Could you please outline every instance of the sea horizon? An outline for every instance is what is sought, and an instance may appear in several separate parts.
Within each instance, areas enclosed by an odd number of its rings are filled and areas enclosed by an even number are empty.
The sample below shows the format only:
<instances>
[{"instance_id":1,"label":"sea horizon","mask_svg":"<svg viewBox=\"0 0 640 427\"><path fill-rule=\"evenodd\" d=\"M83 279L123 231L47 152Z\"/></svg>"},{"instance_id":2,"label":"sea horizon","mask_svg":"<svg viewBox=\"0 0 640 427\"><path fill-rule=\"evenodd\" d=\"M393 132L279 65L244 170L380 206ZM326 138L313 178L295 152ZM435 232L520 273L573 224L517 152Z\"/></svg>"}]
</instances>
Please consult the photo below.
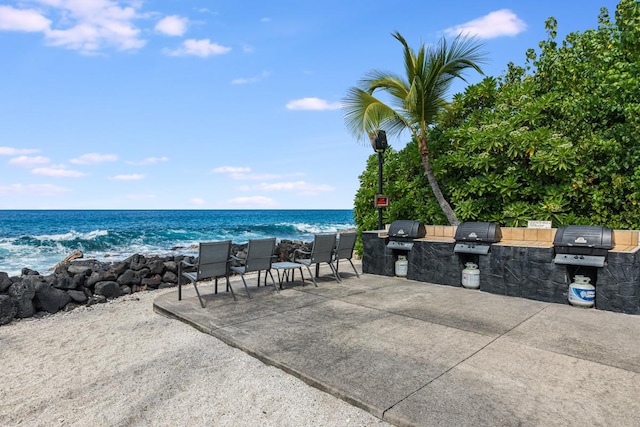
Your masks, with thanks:
<instances>
[{"instance_id":1,"label":"sea horizon","mask_svg":"<svg viewBox=\"0 0 640 427\"><path fill-rule=\"evenodd\" d=\"M19 275L23 268L28 268L47 275L50 268L75 250L81 250L85 257L114 262L136 254L165 256L179 254L193 255L197 252L193 248L201 241L228 240L241 244L255 238L274 237L278 240L312 241L315 233L332 232L355 228L352 209L2 209L0 213L0 270L11 275Z\"/></svg>"}]
</instances>

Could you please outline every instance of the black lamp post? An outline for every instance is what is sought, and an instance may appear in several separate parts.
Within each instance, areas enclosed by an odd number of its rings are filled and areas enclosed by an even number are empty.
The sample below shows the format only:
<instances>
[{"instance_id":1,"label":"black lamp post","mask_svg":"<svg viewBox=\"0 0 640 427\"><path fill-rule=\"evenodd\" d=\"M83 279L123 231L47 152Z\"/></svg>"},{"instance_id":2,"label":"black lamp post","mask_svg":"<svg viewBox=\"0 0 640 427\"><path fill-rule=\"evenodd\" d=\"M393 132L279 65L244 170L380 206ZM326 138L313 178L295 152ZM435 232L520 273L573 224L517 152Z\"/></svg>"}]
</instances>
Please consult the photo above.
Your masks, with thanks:
<instances>
[{"instance_id":1,"label":"black lamp post","mask_svg":"<svg viewBox=\"0 0 640 427\"><path fill-rule=\"evenodd\" d=\"M378 153L378 195L382 197L383 187L383 159L384 153L388 145L386 137L386 132L382 130L377 130L377 131L370 133L370 139L373 150ZM378 198L376 198L376 203L378 210L378 228L380 231L383 227L382 208L379 204Z\"/></svg>"}]
</instances>

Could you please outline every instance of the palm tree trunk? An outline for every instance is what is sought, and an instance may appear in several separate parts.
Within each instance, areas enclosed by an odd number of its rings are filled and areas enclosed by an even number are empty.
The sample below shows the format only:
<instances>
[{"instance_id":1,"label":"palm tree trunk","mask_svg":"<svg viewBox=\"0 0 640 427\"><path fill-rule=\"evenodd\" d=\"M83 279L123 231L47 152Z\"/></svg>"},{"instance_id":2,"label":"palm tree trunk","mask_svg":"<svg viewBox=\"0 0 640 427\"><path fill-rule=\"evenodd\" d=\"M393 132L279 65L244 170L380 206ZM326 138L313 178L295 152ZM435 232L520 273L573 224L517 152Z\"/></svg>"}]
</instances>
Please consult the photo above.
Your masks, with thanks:
<instances>
[{"instance_id":1,"label":"palm tree trunk","mask_svg":"<svg viewBox=\"0 0 640 427\"><path fill-rule=\"evenodd\" d=\"M424 152L421 149L421 158L429 183L436 198L450 225L459 225L460 223L447 200L444 197L440 189L439 184L433 173L428 152Z\"/></svg>"}]
</instances>

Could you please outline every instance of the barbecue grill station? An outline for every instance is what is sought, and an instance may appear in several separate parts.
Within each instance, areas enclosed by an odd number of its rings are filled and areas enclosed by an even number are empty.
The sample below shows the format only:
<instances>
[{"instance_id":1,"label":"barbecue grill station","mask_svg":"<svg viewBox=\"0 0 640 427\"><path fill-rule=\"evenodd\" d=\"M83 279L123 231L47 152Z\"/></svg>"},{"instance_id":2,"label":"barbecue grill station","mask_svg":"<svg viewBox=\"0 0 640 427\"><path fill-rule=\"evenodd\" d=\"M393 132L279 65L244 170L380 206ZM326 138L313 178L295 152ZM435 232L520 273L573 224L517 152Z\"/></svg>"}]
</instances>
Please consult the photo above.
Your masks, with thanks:
<instances>
[{"instance_id":1,"label":"barbecue grill station","mask_svg":"<svg viewBox=\"0 0 640 427\"><path fill-rule=\"evenodd\" d=\"M437 284L461 287L461 275L467 263L474 263L479 270L480 291L557 303L567 304L569 287L575 279L587 276L595 289L595 309L640 315L640 252L638 231L609 229L604 227L571 225L555 229L515 228L484 222L466 222L457 226L441 226L425 225L417 221L402 220L391 223L386 230L365 231L362 235L363 247L362 269L364 273L393 276L395 263L401 255L408 259L407 279Z\"/></svg>"}]
</instances>

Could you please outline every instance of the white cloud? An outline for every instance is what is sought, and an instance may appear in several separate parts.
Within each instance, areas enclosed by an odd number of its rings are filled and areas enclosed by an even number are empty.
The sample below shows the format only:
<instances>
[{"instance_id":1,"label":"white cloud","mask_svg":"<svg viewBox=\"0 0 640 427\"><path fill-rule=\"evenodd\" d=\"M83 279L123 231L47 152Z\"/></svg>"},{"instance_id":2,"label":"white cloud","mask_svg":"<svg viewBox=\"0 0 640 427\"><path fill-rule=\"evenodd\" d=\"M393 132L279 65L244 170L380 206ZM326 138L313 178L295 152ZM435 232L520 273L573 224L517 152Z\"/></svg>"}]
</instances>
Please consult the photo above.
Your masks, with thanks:
<instances>
[{"instance_id":1,"label":"white cloud","mask_svg":"<svg viewBox=\"0 0 640 427\"><path fill-rule=\"evenodd\" d=\"M145 45L146 41L140 38L141 30L134 24L135 20L141 17L136 10L142 7L142 1L133 1L121 6L119 1L109 0L30 0L39 5L38 10L32 9L17 9L9 7L0 7L0 29L19 31L33 31L42 32L47 44L75 50L88 54L94 54L108 47L113 47L119 50L127 50L138 49Z\"/></svg>"},{"instance_id":2,"label":"white cloud","mask_svg":"<svg viewBox=\"0 0 640 427\"><path fill-rule=\"evenodd\" d=\"M155 27L155 30L163 34L170 36L182 36L186 32L188 24L188 19L177 15L172 15L164 18L157 23Z\"/></svg>"},{"instance_id":3,"label":"white cloud","mask_svg":"<svg viewBox=\"0 0 640 427\"><path fill-rule=\"evenodd\" d=\"M257 186L258 189L264 191L292 191L302 195L314 195L325 192L330 192L335 190L334 187L324 184L311 184L304 181L295 181L293 182L265 183L263 183Z\"/></svg>"},{"instance_id":4,"label":"white cloud","mask_svg":"<svg viewBox=\"0 0 640 427\"><path fill-rule=\"evenodd\" d=\"M34 167L34 166L47 164L51 161L49 158L41 156L21 156L14 158L10 159L9 164L29 168Z\"/></svg>"},{"instance_id":5,"label":"white cloud","mask_svg":"<svg viewBox=\"0 0 640 427\"><path fill-rule=\"evenodd\" d=\"M97 164L105 162L112 162L117 160L119 156L112 154L88 153L76 158L69 160L73 164L85 165L92 164Z\"/></svg>"},{"instance_id":6,"label":"white cloud","mask_svg":"<svg viewBox=\"0 0 640 427\"><path fill-rule=\"evenodd\" d=\"M527 26L525 22L521 19L509 9L502 9L490 13L486 15L463 24L452 27L445 30L448 35L453 36L460 34L466 34L483 39L489 39L504 36L514 36L526 30Z\"/></svg>"},{"instance_id":7,"label":"white cloud","mask_svg":"<svg viewBox=\"0 0 640 427\"><path fill-rule=\"evenodd\" d=\"M249 84L256 83L269 76L269 72L265 71L264 71L259 75L247 78L237 78L232 80L230 83L235 85L240 84Z\"/></svg>"},{"instance_id":8,"label":"white cloud","mask_svg":"<svg viewBox=\"0 0 640 427\"><path fill-rule=\"evenodd\" d=\"M260 22L267 23L267 22L271 22L272 19L269 17L264 17L260 19Z\"/></svg>"},{"instance_id":9,"label":"white cloud","mask_svg":"<svg viewBox=\"0 0 640 427\"><path fill-rule=\"evenodd\" d=\"M263 181L277 179L287 176L303 176L303 173L291 173L283 175L281 174L273 174L265 173L261 174L255 173L251 173L251 167L243 167L223 166L212 169L212 173L216 173L227 174L231 179L238 180Z\"/></svg>"},{"instance_id":10,"label":"white cloud","mask_svg":"<svg viewBox=\"0 0 640 427\"><path fill-rule=\"evenodd\" d=\"M150 165L168 161L169 159L170 158L164 156L162 157L152 157L146 158L140 161L136 162L131 161L127 161L128 164L135 165Z\"/></svg>"},{"instance_id":11,"label":"white cloud","mask_svg":"<svg viewBox=\"0 0 640 427\"><path fill-rule=\"evenodd\" d=\"M276 205L274 200L267 197L261 196L252 196L250 197L240 197L229 200L228 204L237 206L246 207L271 207Z\"/></svg>"},{"instance_id":12,"label":"white cloud","mask_svg":"<svg viewBox=\"0 0 640 427\"><path fill-rule=\"evenodd\" d=\"M250 167L240 167L226 166L222 166L214 169L213 168L213 172L217 173L236 174L244 173L248 173L252 170L251 169Z\"/></svg>"},{"instance_id":13,"label":"white cloud","mask_svg":"<svg viewBox=\"0 0 640 427\"><path fill-rule=\"evenodd\" d=\"M19 149L11 147L0 147L0 155L5 155L10 156L17 155L30 154L35 153L41 151L37 149Z\"/></svg>"},{"instance_id":14,"label":"white cloud","mask_svg":"<svg viewBox=\"0 0 640 427\"><path fill-rule=\"evenodd\" d=\"M323 110L335 110L341 108L341 103L337 102L331 103L325 100L313 97L307 97L309 98L304 98L290 101L286 106L287 109L292 110L314 110L318 111Z\"/></svg>"},{"instance_id":15,"label":"white cloud","mask_svg":"<svg viewBox=\"0 0 640 427\"><path fill-rule=\"evenodd\" d=\"M0 195L7 196L56 196L70 191L69 189L49 184L30 184L26 185L22 184L11 184L13 185L4 186L0 185Z\"/></svg>"},{"instance_id":16,"label":"white cloud","mask_svg":"<svg viewBox=\"0 0 640 427\"><path fill-rule=\"evenodd\" d=\"M66 169L64 166L60 165L59 166L55 166L39 168L32 169L32 173L37 175L41 175L55 177L65 177L76 178L86 176L87 174L82 172Z\"/></svg>"},{"instance_id":17,"label":"white cloud","mask_svg":"<svg viewBox=\"0 0 640 427\"><path fill-rule=\"evenodd\" d=\"M49 29L51 21L44 16L39 11L32 9L16 9L10 6L0 6L0 30L11 31L38 32L42 32Z\"/></svg>"},{"instance_id":18,"label":"white cloud","mask_svg":"<svg viewBox=\"0 0 640 427\"><path fill-rule=\"evenodd\" d=\"M198 56L204 58L214 55L219 55L228 53L231 49L230 47L226 47L212 42L208 39L197 40L195 39L189 39L184 41L180 47L174 50L165 49L165 53L171 56Z\"/></svg>"},{"instance_id":19,"label":"white cloud","mask_svg":"<svg viewBox=\"0 0 640 427\"><path fill-rule=\"evenodd\" d=\"M189 203L195 205L200 206L204 204L205 202L205 200L201 198L193 198L189 200Z\"/></svg>"},{"instance_id":20,"label":"white cloud","mask_svg":"<svg viewBox=\"0 0 640 427\"><path fill-rule=\"evenodd\" d=\"M245 177L249 175L251 171L251 167L241 167L225 166L213 168L212 173L228 174L230 178L238 180L241 179L246 179Z\"/></svg>"},{"instance_id":21,"label":"white cloud","mask_svg":"<svg viewBox=\"0 0 640 427\"><path fill-rule=\"evenodd\" d=\"M131 174L127 175L116 175L109 178L109 179L119 181L132 181L141 180L145 178L145 175L141 174Z\"/></svg>"}]
</instances>

